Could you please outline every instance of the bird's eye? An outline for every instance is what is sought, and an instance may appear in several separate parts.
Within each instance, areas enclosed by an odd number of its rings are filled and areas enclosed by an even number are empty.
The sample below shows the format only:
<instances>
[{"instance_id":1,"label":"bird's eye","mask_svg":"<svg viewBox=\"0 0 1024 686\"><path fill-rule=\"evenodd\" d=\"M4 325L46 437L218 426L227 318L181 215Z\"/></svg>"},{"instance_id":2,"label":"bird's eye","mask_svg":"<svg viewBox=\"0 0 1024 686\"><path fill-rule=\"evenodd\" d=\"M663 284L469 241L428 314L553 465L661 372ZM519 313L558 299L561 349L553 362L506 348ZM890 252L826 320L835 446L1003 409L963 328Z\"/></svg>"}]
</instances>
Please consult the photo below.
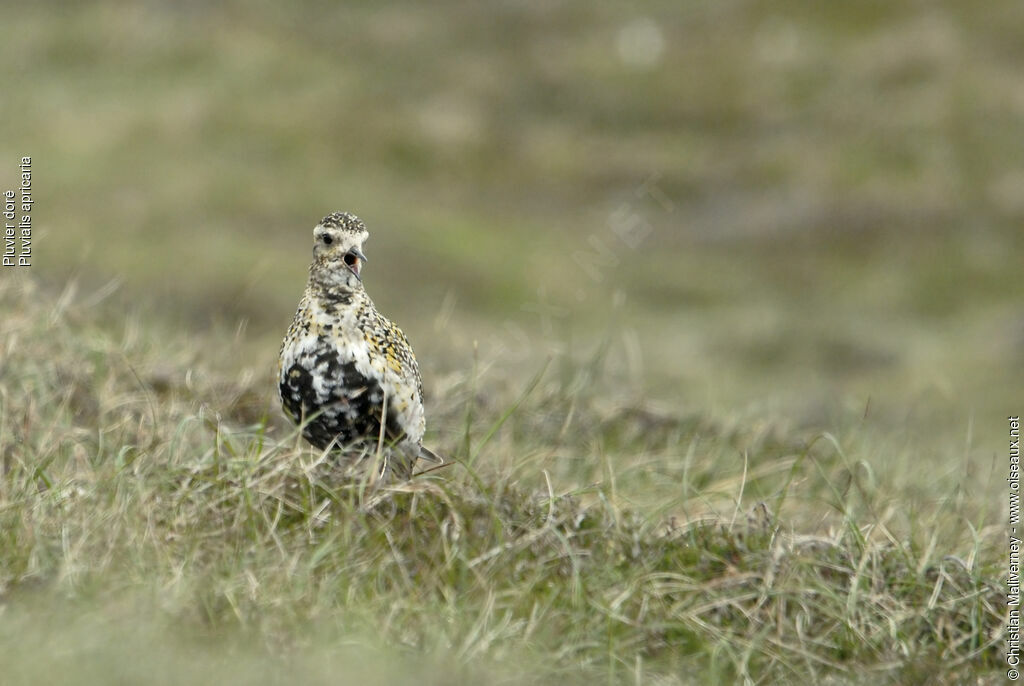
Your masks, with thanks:
<instances>
[{"instance_id":1,"label":"bird's eye","mask_svg":"<svg viewBox=\"0 0 1024 686\"><path fill-rule=\"evenodd\" d=\"M325 233L321 237L322 242L326 245L328 245L332 244L333 240L333 239L330 235Z\"/></svg>"}]
</instances>

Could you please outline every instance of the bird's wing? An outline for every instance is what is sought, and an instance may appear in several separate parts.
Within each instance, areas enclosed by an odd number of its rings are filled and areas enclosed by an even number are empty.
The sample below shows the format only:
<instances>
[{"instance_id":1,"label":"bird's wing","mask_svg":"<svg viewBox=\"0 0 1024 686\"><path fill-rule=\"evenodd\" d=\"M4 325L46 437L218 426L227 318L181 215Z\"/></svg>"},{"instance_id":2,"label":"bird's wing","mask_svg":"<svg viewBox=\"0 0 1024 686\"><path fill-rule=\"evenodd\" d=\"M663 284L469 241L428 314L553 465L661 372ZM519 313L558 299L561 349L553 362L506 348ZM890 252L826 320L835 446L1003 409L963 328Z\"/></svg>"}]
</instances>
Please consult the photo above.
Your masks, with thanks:
<instances>
[{"instance_id":1,"label":"bird's wing","mask_svg":"<svg viewBox=\"0 0 1024 686\"><path fill-rule=\"evenodd\" d=\"M422 404L423 400L422 382L416 358L411 345L403 331L392 322L378 313L382 327L385 332L385 345L388 361L394 371L416 385L418 401Z\"/></svg>"}]
</instances>

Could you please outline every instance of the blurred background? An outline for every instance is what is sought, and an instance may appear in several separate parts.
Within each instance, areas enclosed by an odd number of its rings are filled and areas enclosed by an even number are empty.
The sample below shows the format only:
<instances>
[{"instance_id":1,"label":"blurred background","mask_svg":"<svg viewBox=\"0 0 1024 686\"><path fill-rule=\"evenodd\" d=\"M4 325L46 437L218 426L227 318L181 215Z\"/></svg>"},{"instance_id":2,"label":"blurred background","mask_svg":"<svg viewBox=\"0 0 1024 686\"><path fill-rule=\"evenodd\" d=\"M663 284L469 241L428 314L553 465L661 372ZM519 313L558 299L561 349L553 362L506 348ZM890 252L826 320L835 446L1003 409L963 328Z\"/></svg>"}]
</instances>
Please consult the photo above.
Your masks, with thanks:
<instances>
[{"instance_id":1,"label":"blurred background","mask_svg":"<svg viewBox=\"0 0 1024 686\"><path fill-rule=\"evenodd\" d=\"M15 187L20 156L32 156L36 204L33 277L59 291L72 278L87 292L112 286L117 307L193 335L203 344L232 346L234 370L266 378L268 398L279 341L304 286L314 223L332 210L355 211L371 228L365 282L379 309L401 323L417 349L427 382L483 364L509 377L533 374L549 356L588 356L607 348L608 373L625 396L682 413L745 413L826 428L855 415L924 446L955 443L987 463L1004 452L1005 414L1021 411L1020 370L1024 360L1024 41L1024 4L995 0L982 8L954 2L649 2L351 3L23 3L4 12L0 114L0 187Z\"/></svg>"}]
</instances>

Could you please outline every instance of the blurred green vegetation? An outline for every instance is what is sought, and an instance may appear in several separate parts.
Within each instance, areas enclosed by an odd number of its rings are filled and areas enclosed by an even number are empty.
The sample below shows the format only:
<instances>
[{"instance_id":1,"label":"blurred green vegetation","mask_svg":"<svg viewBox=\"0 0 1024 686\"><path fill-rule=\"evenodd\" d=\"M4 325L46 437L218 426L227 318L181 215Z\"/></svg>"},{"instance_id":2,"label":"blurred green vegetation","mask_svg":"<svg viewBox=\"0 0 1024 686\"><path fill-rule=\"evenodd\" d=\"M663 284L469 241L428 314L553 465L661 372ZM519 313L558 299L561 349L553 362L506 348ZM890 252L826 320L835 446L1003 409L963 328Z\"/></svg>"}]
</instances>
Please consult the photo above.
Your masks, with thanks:
<instances>
[{"instance_id":1,"label":"blurred green vegetation","mask_svg":"<svg viewBox=\"0 0 1024 686\"><path fill-rule=\"evenodd\" d=\"M36 198L35 274L60 288L72 276L89 289L117 279L117 301L187 327L247 325L238 359L252 370L268 370L303 283L312 224L328 211L347 209L362 215L372 229L367 284L379 307L404 325L431 371L468 369L475 340L495 366L535 368L552 352L585 350L609 338L623 378L634 391L693 409L759 406L811 424L823 424L846 403L869 405L880 422L902 427L910 416L921 439L969 441L985 457L1002 444L1002 418L1019 398L1009 372L1024 359L1024 287L1018 276L1024 240L1024 50L1014 29L1024 18L1021 4L1002 0L979 12L955 3L650 3L385 4L161 3L35 3L9 15L1 49L5 67L0 115L0 184L14 181L17 157L33 155ZM613 228L629 225L641 239L627 245Z\"/></svg>"}]
</instances>

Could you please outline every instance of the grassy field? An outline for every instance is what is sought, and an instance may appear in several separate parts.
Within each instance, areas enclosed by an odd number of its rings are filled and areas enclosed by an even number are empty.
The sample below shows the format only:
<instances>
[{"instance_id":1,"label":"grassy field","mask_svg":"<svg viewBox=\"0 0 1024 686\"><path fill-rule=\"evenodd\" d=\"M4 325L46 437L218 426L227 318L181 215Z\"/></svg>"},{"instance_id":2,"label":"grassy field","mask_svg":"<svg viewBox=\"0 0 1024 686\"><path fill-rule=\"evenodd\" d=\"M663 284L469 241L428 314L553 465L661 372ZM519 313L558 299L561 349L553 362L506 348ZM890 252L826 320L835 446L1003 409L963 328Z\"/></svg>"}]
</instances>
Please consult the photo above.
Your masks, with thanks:
<instances>
[{"instance_id":1,"label":"grassy field","mask_svg":"<svg viewBox=\"0 0 1024 686\"><path fill-rule=\"evenodd\" d=\"M6 683L397 683L998 683L1004 676L1007 416L1022 412L1024 201L1024 50L1017 33L1024 11L1007 0L976 10L953 3L662 3L361 5L333 10L321 4L31 4L10 15L0 47L0 190L15 185L18 158L32 155L36 206L32 269L0 271L0 659ZM279 413L273 381L277 347L303 287L314 222L338 208L358 212L371 228L365 284L380 309L400 323L415 345L426 380L429 443L454 464L380 493L305 447Z\"/></svg>"}]
</instances>

